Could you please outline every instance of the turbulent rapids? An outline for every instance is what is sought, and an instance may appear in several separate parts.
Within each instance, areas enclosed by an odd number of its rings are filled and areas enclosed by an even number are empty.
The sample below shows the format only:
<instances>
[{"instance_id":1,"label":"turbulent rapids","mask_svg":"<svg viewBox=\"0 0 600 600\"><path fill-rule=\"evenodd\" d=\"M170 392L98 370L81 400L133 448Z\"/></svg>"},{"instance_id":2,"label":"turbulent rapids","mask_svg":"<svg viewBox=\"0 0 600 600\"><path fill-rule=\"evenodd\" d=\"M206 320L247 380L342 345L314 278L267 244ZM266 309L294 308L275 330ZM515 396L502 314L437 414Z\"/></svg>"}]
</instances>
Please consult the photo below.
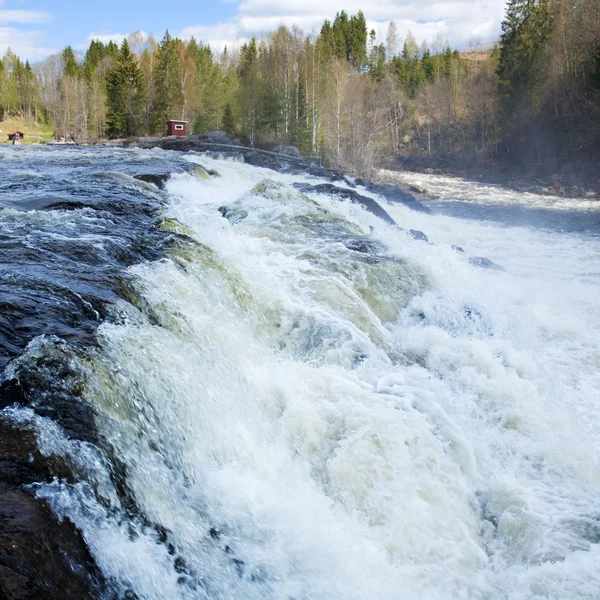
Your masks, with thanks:
<instances>
[{"instance_id":1,"label":"turbulent rapids","mask_svg":"<svg viewBox=\"0 0 600 600\"><path fill-rule=\"evenodd\" d=\"M14 149L0 155L0 227L2 238L0 429L0 582L8 598L294 600L598 599L600 586L600 207L589 201L553 201L432 177L418 177L437 196L430 215L393 202L350 179L334 183L309 175L282 173L245 164L237 156L128 149ZM349 202L350 190L370 201Z\"/></svg>"}]
</instances>

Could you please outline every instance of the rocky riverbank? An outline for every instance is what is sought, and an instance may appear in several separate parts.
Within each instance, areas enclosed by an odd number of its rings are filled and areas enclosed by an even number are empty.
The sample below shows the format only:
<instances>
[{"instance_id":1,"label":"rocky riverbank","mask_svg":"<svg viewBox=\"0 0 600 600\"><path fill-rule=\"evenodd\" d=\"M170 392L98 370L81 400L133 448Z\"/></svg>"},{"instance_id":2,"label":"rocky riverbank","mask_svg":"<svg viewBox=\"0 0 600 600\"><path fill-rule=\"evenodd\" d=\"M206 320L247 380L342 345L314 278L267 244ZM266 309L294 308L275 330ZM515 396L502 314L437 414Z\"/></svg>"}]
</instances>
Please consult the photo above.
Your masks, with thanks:
<instances>
[{"instance_id":1,"label":"rocky riverbank","mask_svg":"<svg viewBox=\"0 0 600 600\"><path fill-rule=\"evenodd\" d=\"M239 159L250 165L274 170L283 173L300 174L327 179L333 183L338 182L351 188L362 184L368 191L382 195L389 203L399 202L414 210L429 213L429 209L416 199L415 195L399 186L383 182L366 181L352 178L340 171L322 166L301 155L295 146L276 146L269 150L246 147L238 138L231 138L223 132L216 131L201 135L158 137L146 137L119 139L103 142L102 145L116 147L149 149L154 148L186 152L190 151L203 152L212 152L222 156L228 156Z\"/></svg>"},{"instance_id":2,"label":"rocky riverbank","mask_svg":"<svg viewBox=\"0 0 600 600\"><path fill-rule=\"evenodd\" d=\"M596 162L592 160L575 160L554 169L546 165L515 165L489 161L482 163L436 156L397 156L383 166L390 171L404 171L462 178L485 184L502 186L515 191L569 198L580 198L584 197L600 199L600 178ZM414 190L417 194L420 190Z\"/></svg>"}]
</instances>

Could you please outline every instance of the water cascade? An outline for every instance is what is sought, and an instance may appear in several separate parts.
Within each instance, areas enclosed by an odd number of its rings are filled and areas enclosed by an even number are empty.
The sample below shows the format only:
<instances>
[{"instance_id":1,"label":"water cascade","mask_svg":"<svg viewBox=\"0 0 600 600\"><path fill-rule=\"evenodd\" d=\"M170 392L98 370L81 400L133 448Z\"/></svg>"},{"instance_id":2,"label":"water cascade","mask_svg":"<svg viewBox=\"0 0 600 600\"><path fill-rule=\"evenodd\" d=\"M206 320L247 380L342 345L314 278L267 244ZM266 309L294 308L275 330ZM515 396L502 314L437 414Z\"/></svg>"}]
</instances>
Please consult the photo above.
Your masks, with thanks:
<instances>
[{"instance_id":1,"label":"water cascade","mask_svg":"<svg viewBox=\"0 0 600 600\"><path fill-rule=\"evenodd\" d=\"M359 186L356 191L381 205L398 226L339 196L314 189L327 181L250 166L231 157L151 150L17 148L0 159L8 174L0 223L6 241L3 269L6 327L1 421L36 467L13 486L49 508L57 523L72 525L88 555L73 571L88 581L89 598L310 600L589 599L600 598L600 227L561 228L566 213L576 222L599 223L600 207L553 204L541 225L506 222L507 216L532 206L499 187L482 197L475 187L429 177L425 185L439 188L432 215L413 211ZM162 190L135 175L169 173ZM483 207L489 197L506 212L486 220ZM480 268L468 258L483 255L506 270ZM410 230L425 232L429 242L410 234ZM351 180L335 186L354 190Z\"/></svg>"}]
</instances>

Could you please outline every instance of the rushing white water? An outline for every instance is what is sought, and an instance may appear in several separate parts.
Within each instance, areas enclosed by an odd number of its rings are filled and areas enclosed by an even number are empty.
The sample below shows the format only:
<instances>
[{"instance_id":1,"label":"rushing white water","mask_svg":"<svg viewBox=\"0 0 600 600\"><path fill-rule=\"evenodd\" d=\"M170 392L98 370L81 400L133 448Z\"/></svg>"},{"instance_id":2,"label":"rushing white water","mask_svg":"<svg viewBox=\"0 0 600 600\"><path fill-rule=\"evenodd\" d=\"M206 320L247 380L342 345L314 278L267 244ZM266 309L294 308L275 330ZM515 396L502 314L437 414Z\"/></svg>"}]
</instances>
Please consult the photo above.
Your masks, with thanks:
<instances>
[{"instance_id":1,"label":"rushing white water","mask_svg":"<svg viewBox=\"0 0 600 600\"><path fill-rule=\"evenodd\" d=\"M70 485L58 482L38 488L56 511L77 523L101 568L119 590L134 589L140 598L305 599L598 599L600 593L600 238L412 212L400 205L384 206L401 226L425 230L432 243L422 243L355 206L320 195L308 199L290 186L300 178L198 155L189 159L219 172L220 176L204 179L191 174L175 174L166 186L171 198L164 225L186 235L167 260L134 267L137 309L125 302L99 332L100 345L89 365L89 391L99 413L98 426L126 469L128 489L142 515L125 515L113 491L108 465L89 448L60 439L60 432L39 425L41 451L73 455L90 483ZM452 244L505 266L506 272L475 268ZM23 410L15 419L42 420ZM227 206L227 220L216 209Z\"/></svg>"}]
</instances>

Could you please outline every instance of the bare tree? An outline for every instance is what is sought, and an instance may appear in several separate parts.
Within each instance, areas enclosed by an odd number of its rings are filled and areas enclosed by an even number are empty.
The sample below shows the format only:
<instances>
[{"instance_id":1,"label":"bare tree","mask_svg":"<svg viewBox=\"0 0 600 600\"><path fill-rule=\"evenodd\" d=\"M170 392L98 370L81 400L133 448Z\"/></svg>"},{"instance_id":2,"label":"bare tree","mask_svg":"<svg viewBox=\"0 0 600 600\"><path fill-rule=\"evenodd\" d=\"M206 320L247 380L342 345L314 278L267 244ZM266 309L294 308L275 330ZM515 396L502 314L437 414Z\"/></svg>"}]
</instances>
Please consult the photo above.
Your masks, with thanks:
<instances>
[{"instance_id":1,"label":"bare tree","mask_svg":"<svg viewBox=\"0 0 600 600\"><path fill-rule=\"evenodd\" d=\"M388 61L391 61L394 56L396 56L397 51L400 39L397 31L397 27L394 21L390 21L388 25L386 37L386 56Z\"/></svg>"}]
</instances>

